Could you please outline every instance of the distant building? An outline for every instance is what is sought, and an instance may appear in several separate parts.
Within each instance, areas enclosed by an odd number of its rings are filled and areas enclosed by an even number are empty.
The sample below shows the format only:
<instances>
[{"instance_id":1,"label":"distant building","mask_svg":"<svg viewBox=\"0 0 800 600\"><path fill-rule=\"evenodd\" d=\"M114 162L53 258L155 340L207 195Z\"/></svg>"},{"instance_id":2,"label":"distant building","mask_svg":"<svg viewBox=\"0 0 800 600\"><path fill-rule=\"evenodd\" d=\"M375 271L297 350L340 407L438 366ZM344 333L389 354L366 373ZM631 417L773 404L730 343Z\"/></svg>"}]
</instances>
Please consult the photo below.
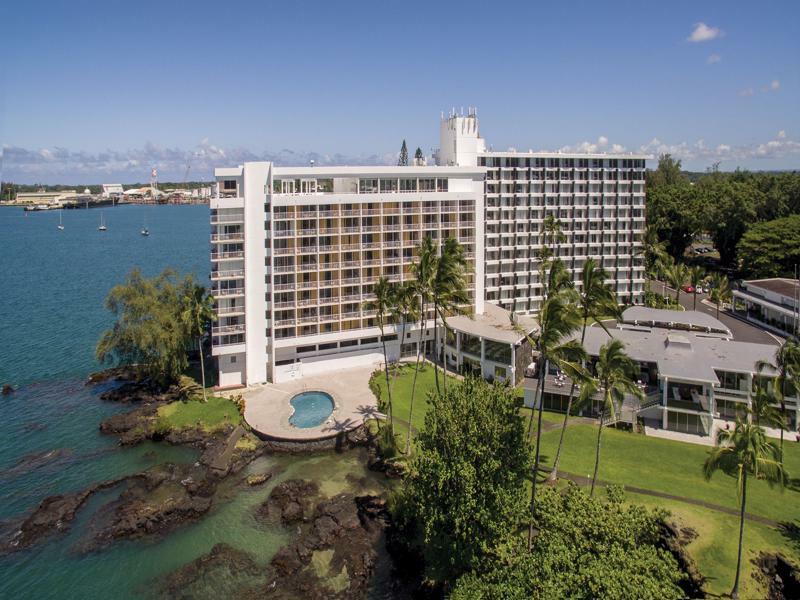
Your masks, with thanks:
<instances>
[{"instance_id":1,"label":"distant building","mask_svg":"<svg viewBox=\"0 0 800 600\"><path fill-rule=\"evenodd\" d=\"M766 279L743 281L741 289L733 291L733 312L760 326L765 327L782 335L795 334L800 330L800 282L787 278L770 278Z\"/></svg>"},{"instance_id":2,"label":"distant building","mask_svg":"<svg viewBox=\"0 0 800 600\"><path fill-rule=\"evenodd\" d=\"M101 194L103 198L116 197L121 197L124 193L123 189L122 184L102 184L102 190Z\"/></svg>"},{"instance_id":3,"label":"distant building","mask_svg":"<svg viewBox=\"0 0 800 600\"><path fill-rule=\"evenodd\" d=\"M77 196L77 190L63 190L61 191L53 191L21 192L16 194L16 203L23 204L54 204Z\"/></svg>"}]
</instances>

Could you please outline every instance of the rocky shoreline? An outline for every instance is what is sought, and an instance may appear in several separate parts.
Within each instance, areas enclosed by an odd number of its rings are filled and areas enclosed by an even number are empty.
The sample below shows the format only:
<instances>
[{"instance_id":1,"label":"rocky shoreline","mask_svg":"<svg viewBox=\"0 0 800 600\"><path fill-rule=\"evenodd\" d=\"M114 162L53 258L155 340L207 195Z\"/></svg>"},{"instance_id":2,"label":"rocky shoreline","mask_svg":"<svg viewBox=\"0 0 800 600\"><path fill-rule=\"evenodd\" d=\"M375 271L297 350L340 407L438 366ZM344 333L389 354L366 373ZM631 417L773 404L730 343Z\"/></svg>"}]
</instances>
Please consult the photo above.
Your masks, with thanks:
<instances>
[{"instance_id":1,"label":"rocky shoreline","mask_svg":"<svg viewBox=\"0 0 800 600\"><path fill-rule=\"evenodd\" d=\"M132 446L148 440L192 447L201 454L192 464L163 464L123 478L97 483L75 493L49 496L25 517L5 525L0 534L0 554L23 551L68 532L83 506L100 491L112 497L93 513L73 550L80 554L99 551L120 541L164 536L178 528L203 518L213 510L223 481L227 490L262 485L271 479L276 472L246 475L241 472L255 459L264 454L304 453L334 449L340 452L358 446L369 447L369 467L374 470L384 470L367 429L360 429L324 447L261 440L232 424L210 433L199 427L165 432L157 424L157 408L182 397L179 389L158 390L137 382L131 369L114 369L91 375L86 384L119 383L101 394L104 401L132 404L132 410L106 418L98 427L103 434L116 436L121 446ZM364 598L377 565L382 559L384 572L392 569L382 541L389 520L383 499L344 493L326 499L315 482L294 479L277 484L253 516L266 527L292 527L296 532L291 543L279 550L268 566L260 566L245 552L220 543L212 551L166 576L159 583L161 593L169 597L192 597L184 591L198 585L215 569L232 569L241 579L243 597ZM58 454L46 453L26 458L30 462L53 460ZM237 443L245 435L247 443Z\"/></svg>"}]
</instances>

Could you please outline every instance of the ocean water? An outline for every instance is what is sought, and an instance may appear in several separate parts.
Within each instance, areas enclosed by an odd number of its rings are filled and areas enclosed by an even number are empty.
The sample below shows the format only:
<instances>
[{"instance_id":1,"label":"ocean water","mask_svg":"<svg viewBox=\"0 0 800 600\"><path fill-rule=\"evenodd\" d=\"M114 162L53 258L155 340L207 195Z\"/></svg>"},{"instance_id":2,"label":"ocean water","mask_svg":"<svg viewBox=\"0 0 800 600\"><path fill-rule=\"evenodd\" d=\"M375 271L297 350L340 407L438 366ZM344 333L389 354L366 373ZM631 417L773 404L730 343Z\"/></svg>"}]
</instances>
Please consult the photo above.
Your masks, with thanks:
<instances>
[{"instance_id":1,"label":"ocean water","mask_svg":"<svg viewBox=\"0 0 800 600\"><path fill-rule=\"evenodd\" d=\"M99 368L94 359L94 344L113 318L102 306L106 293L136 265L149 276L169 266L181 272L194 272L202 283L208 283L208 208L203 206L122 206L101 211L109 231L98 232L100 209L63 211L64 230L59 232L57 212L25 213L19 208L0 207L0 273L4 285L0 299L0 384L11 383L18 389L0 400L0 521L14 520L33 509L45 496L79 490L95 482L118 478L160 463L194 461L197 455L190 449L152 443L121 449L114 438L99 434L100 420L131 407L101 401L98 396L112 384L85 387L85 376ZM290 532L280 527L267 527L254 519L253 512L279 481L294 477L314 478L327 496L354 487L353 475L361 482L355 490L378 492L386 483L365 469L363 455L352 453L343 455L327 454L306 457L264 456L247 467L254 474L279 468L280 474L259 488L226 488L209 516L162 538L123 542L88 554L79 549L95 511L115 496L113 490L96 495L84 506L68 531L30 549L0 557L0 598L68 598L93 599L153 597L158 578L209 551L219 541L251 553L256 561L265 565L277 549L288 541ZM224 598L240 583L234 574L210 579L192 593L197 597ZM145 220L152 235L144 237L139 234Z\"/></svg>"}]
</instances>

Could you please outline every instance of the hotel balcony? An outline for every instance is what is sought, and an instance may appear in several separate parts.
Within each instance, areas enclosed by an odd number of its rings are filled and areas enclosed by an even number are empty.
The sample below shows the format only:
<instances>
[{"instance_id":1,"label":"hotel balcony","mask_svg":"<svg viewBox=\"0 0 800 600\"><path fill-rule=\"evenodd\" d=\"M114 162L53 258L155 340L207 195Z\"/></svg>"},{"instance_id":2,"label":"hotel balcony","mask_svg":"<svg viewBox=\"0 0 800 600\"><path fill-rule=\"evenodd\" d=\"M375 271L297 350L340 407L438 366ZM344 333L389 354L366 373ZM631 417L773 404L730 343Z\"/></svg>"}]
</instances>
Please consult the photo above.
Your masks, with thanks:
<instances>
[{"instance_id":1,"label":"hotel balcony","mask_svg":"<svg viewBox=\"0 0 800 600\"><path fill-rule=\"evenodd\" d=\"M216 270L212 271L210 277L212 281L227 279L236 279L244 277L244 269L237 269L235 270Z\"/></svg>"},{"instance_id":2,"label":"hotel balcony","mask_svg":"<svg viewBox=\"0 0 800 600\"><path fill-rule=\"evenodd\" d=\"M231 297L244 296L245 291L245 287L239 287L235 288L212 288L211 294L216 297Z\"/></svg>"},{"instance_id":3,"label":"hotel balcony","mask_svg":"<svg viewBox=\"0 0 800 600\"><path fill-rule=\"evenodd\" d=\"M212 261L214 261L240 259L244 257L244 250L239 250L235 251L212 252L210 256Z\"/></svg>"}]
</instances>

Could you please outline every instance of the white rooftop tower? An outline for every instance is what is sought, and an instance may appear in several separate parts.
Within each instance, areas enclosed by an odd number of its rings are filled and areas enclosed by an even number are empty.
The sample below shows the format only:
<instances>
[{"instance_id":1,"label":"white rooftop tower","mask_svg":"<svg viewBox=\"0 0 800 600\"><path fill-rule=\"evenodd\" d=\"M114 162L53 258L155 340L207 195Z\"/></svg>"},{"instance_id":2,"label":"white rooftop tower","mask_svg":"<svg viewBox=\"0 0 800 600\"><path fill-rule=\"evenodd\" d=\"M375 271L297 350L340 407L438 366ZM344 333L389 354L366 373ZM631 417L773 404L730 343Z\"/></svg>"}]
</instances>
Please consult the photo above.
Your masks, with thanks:
<instances>
[{"instance_id":1,"label":"white rooftop tower","mask_svg":"<svg viewBox=\"0 0 800 600\"><path fill-rule=\"evenodd\" d=\"M485 152L485 143L479 132L479 126L476 109L470 107L466 116L462 112L460 116L456 114L454 109L446 119L443 115L440 126L440 147L438 157L438 165L443 166L477 166L478 153Z\"/></svg>"}]
</instances>

